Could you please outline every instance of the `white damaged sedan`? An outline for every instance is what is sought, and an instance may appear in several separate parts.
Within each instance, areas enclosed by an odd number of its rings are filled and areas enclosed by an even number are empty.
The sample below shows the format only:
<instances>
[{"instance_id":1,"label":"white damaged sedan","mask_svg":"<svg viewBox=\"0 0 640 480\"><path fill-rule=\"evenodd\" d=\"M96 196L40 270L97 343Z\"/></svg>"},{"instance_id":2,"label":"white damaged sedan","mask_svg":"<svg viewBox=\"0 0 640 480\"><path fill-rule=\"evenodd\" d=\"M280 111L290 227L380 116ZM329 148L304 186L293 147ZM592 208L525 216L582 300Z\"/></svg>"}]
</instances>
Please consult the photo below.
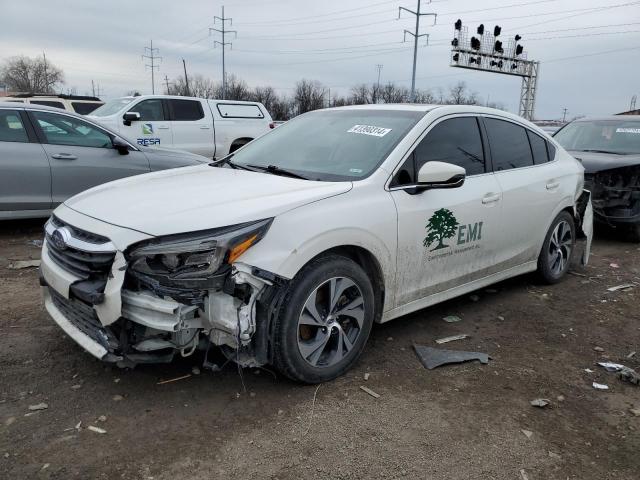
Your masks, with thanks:
<instances>
[{"instance_id":1,"label":"white damaged sedan","mask_svg":"<svg viewBox=\"0 0 640 480\"><path fill-rule=\"evenodd\" d=\"M215 346L241 366L273 365L289 378L308 383L330 380L346 371L361 355L374 322L384 322L514 276L537 270L542 280L554 284L566 274L571 261L587 261L591 236L590 192L583 191L583 166L534 124L505 112L474 106L369 105L322 110L301 115L213 164L154 173L108 183L75 196L56 209L47 224L40 277L48 313L67 334L98 359L123 365L164 362Z\"/></svg>"}]
</instances>

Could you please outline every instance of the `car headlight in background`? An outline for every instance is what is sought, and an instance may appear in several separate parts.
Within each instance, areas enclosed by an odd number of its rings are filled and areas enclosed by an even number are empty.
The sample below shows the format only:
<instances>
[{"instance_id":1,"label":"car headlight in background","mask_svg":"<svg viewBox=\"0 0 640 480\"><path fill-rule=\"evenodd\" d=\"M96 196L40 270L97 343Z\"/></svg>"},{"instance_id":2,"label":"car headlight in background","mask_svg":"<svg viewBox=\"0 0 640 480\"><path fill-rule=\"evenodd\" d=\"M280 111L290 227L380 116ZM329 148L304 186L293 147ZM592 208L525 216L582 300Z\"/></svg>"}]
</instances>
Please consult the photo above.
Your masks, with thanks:
<instances>
[{"instance_id":1,"label":"car headlight in background","mask_svg":"<svg viewBox=\"0 0 640 480\"><path fill-rule=\"evenodd\" d=\"M268 230L273 218L189 234L182 234L151 240L132 250L128 255L130 261L131 269L137 273L153 276L159 276L176 281L185 280L203 280L213 275L226 264L231 264L252 246L262 239Z\"/></svg>"}]
</instances>

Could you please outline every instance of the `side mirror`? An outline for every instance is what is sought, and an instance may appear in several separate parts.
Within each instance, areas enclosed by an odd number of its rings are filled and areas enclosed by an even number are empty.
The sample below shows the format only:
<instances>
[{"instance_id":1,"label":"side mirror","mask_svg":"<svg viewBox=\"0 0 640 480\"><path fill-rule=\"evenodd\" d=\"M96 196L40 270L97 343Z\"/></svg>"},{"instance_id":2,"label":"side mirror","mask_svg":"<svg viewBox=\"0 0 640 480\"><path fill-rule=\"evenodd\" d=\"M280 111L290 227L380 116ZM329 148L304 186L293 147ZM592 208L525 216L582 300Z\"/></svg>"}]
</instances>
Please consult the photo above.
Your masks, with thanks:
<instances>
[{"instance_id":1,"label":"side mirror","mask_svg":"<svg viewBox=\"0 0 640 480\"><path fill-rule=\"evenodd\" d=\"M115 136L112 140L112 142L113 148L117 150L121 155L125 155L129 154L129 144L125 142L122 138Z\"/></svg>"},{"instance_id":2,"label":"side mirror","mask_svg":"<svg viewBox=\"0 0 640 480\"><path fill-rule=\"evenodd\" d=\"M425 162L418 172L417 187L423 189L432 189L455 188L461 187L464 183L466 175L466 170L462 167L448 163L436 161Z\"/></svg>"},{"instance_id":3,"label":"side mirror","mask_svg":"<svg viewBox=\"0 0 640 480\"><path fill-rule=\"evenodd\" d=\"M130 126L132 121L138 121L142 118L141 117L140 113L132 111L128 111L130 112L126 112L123 116L123 124L127 126Z\"/></svg>"}]
</instances>

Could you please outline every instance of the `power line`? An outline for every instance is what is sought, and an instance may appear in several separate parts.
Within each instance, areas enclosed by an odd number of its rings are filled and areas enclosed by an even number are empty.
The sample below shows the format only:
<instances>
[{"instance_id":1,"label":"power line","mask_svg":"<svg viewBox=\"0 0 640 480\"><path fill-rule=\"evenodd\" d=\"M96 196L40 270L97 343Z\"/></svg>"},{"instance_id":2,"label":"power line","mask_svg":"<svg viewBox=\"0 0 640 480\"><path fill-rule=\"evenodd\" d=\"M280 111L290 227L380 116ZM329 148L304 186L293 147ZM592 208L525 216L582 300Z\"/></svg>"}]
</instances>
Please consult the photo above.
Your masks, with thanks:
<instances>
[{"instance_id":1,"label":"power line","mask_svg":"<svg viewBox=\"0 0 640 480\"><path fill-rule=\"evenodd\" d=\"M222 17L214 16L214 26L218 19L221 23L221 29L209 28L209 34L214 31L222 34L222 41L214 40L214 48L217 43L222 49L222 99L226 99L226 85L227 81L226 77L225 54L226 46L229 45L232 49L232 42L226 42L226 34L233 33L237 39L237 31L226 29L226 22L229 21L232 26L232 18L225 18L224 11L224 6L222 6Z\"/></svg>"},{"instance_id":2,"label":"power line","mask_svg":"<svg viewBox=\"0 0 640 480\"><path fill-rule=\"evenodd\" d=\"M150 67L151 73L152 90L152 94L155 94L155 81L154 79L155 69L159 69L159 65L155 65L155 60L158 59L162 62L162 57L156 55L156 53L159 53L159 49L153 47L153 42L154 41L150 40L150 46L145 48L145 52L142 56L143 62L145 58L150 60L150 65L145 63L145 67ZM148 50L148 55L146 54Z\"/></svg>"}]
</instances>

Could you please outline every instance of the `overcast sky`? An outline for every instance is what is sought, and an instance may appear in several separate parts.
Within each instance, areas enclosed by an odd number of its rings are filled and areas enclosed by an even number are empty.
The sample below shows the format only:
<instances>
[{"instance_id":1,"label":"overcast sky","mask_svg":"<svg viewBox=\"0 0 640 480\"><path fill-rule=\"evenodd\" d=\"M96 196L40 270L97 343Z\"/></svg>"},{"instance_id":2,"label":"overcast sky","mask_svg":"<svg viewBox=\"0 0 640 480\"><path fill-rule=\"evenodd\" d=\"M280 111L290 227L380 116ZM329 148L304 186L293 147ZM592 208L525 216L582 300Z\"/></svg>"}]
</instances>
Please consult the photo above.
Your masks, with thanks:
<instances>
[{"instance_id":1,"label":"overcast sky","mask_svg":"<svg viewBox=\"0 0 640 480\"><path fill-rule=\"evenodd\" d=\"M182 75L182 57L186 60L189 75L199 73L217 80L221 79L221 48L215 48L207 27L221 27L213 18L224 4L226 17L233 17L233 25L226 27L238 31L232 49L226 51L227 71L245 80L250 86L271 85L283 93L290 92L297 79L317 79L334 92L347 93L352 84L377 81L376 64L382 64L381 83L392 81L410 86L413 44L402 42L404 28L414 30L415 18L405 14L398 20L398 5L415 10L417 0L396 1L334 0L311 1L291 0L155 0L151 1L113 0L98 2L65 0L64 5L48 0L0 0L3 23L0 32L0 61L14 55L42 55L65 71L66 87L76 87L78 94L91 93L91 79L100 85L104 98L117 97L132 89L151 94L151 76L141 57L151 38L163 61L156 75L156 92L162 89L161 80ZM490 29L499 24L505 40L519 33L529 58L541 61L536 113L537 118L559 118L566 106L569 117L586 114L607 114L627 110L632 96L640 92L640 0L433 0L430 4L423 0L421 10L438 14L435 27L431 16L421 18L421 33L430 33L429 47L422 38L418 52L417 87L435 92L462 80L484 100L502 103L508 110L517 113L520 88L520 78L449 67L453 23L459 18L472 29L482 22Z\"/></svg>"}]
</instances>

